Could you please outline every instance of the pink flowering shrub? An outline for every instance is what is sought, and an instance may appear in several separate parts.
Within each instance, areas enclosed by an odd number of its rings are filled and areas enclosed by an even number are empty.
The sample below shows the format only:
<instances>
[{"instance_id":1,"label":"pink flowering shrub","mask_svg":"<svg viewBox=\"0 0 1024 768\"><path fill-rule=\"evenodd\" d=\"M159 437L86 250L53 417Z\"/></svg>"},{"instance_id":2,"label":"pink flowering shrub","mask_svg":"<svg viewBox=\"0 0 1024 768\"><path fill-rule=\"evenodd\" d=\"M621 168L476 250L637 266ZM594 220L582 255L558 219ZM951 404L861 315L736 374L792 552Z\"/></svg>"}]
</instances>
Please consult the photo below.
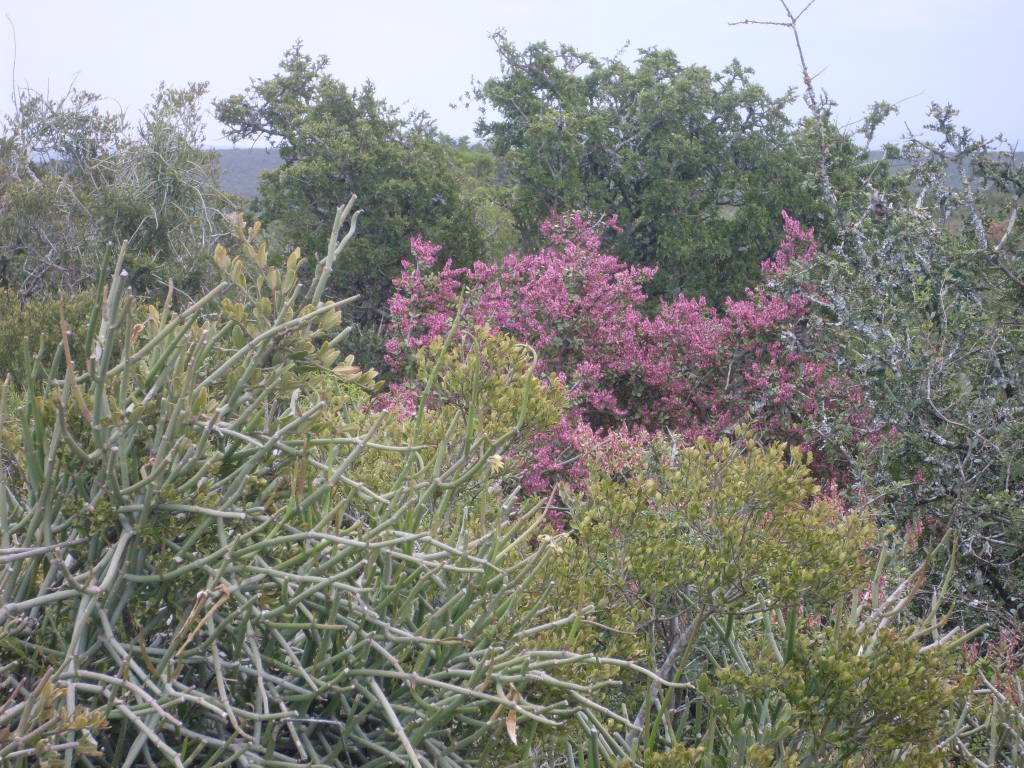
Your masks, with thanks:
<instances>
[{"instance_id":1,"label":"pink flowering shrub","mask_svg":"<svg viewBox=\"0 0 1024 768\"><path fill-rule=\"evenodd\" d=\"M716 437L737 424L747 423L762 439L784 441L816 450L823 445L821 426L840 423L855 432L867 429L869 413L861 389L848 385L798 338L809 309L806 291L785 293L762 287L748 290L744 299L728 299L720 312L703 299L681 296L651 311L644 286L656 269L633 267L602 251L597 224L575 213L547 220L541 228L549 243L535 254L510 254L495 266L479 262L470 268L453 268L450 261L438 265L439 246L413 239L411 260L405 261L390 304L391 326L387 348L390 364L400 370L411 353L447 333L462 300L467 318L531 345L538 355L538 370L567 384L576 404L558 429L537 439L526 481L528 490L542 490L552 473L575 480L585 475L587 462L572 464L582 457L614 457L601 446L602 440L613 440L624 461L655 432L669 429L687 441ZM817 250L813 232L784 214L784 238L776 255L761 266L774 279L794 272L812 260Z\"/></svg>"}]
</instances>

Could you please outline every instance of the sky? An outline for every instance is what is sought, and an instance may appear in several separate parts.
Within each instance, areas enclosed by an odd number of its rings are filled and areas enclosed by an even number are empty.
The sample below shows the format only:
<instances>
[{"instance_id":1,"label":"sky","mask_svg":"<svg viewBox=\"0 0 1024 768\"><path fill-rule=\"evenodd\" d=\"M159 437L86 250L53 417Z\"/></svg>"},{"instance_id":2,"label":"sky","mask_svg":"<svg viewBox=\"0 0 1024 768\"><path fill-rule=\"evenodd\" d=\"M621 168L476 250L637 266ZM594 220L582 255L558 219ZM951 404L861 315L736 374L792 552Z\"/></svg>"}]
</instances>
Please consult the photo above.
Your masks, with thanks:
<instances>
[{"instance_id":1,"label":"sky","mask_svg":"<svg viewBox=\"0 0 1024 768\"><path fill-rule=\"evenodd\" d=\"M620 56L631 62L638 48L671 48L681 61L719 69L734 58L755 70L755 79L776 96L800 81L799 63L790 31L777 26L729 25L747 19L776 21L784 19L780 0L331 0L276 0L180 0L156 3L145 0L0 0L0 110L9 115L12 90L25 86L58 97L72 85L109 97L109 107L136 117L161 81L177 87L192 81L208 81L213 98L241 92L252 80L272 77L285 50L301 38L306 53L329 56L331 74L352 87L371 80L381 97L406 111L424 110L435 118L439 129L454 136L471 135L477 107L456 106L473 81L498 75L498 60L490 34L502 28L519 47L538 41L569 44L602 57ZM901 102L901 114L880 130L880 140L895 141L910 128L919 133L931 101L959 107L961 123L986 136L1002 133L1013 142L1024 140L1024 99L1020 98L1018 51L1024 40L1024 0L817 0L803 15L799 27L807 62L819 85L837 102L839 119L853 122L875 101ZM206 143L217 146L227 145L210 111ZM790 7L799 11L807 0L790 0Z\"/></svg>"}]
</instances>

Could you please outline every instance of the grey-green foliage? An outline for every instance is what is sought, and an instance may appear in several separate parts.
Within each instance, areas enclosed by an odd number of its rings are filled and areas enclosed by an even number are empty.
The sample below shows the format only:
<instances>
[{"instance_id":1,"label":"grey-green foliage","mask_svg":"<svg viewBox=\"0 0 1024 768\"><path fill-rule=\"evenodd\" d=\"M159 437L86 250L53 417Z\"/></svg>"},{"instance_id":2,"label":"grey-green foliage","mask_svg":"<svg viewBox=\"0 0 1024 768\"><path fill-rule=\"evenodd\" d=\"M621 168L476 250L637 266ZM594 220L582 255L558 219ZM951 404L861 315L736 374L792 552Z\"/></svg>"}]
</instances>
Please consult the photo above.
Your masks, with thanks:
<instances>
[{"instance_id":1,"label":"grey-green foliage","mask_svg":"<svg viewBox=\"0 0 1024 768\"><path fill-rule=\"evenodd\" d=\"M865 378L878 416L895 431L884 451L871 453L872 482L885 484L892 514L900 525L925 526L933 533L950 527L957 532L962 570L957 614L964 623L1012 626L1022 617L1024 538L1024 466L1019 462L1024 443L1023 365L1024 335L1019 321L1024 295L1024 275L1017 218L1024 182L1018 160L1009 154L992 154L995 145L955 126L952 109L933 107L932 138L915 137L901 150L908 182L904 193L881 199L867 191L860 199L841 200L840 241L817 264L818 299L826 304L849 367Z\"/></svg>"},{"instance_id":2,"label":"grey-green foliage","mask_svg":"<svg viewBox=\"0 0 1024 768\"><path fill-rule=\"evenodd\" d=\"M353 386L372 386L373 374L339 358L342 302L321 302L319 288L300 284L298 251L280 269L268 264L267 248L244 239L238 258L219 248L215 257L223 280L181 312L138 304L117 267L87 338L90 356L66 363L58 350L54 376L39 361L16 397L4 390L5 472L0 478L0 758L4 765L204 765L473 766L528 760L534 735L567 722L584 731L605 762L624 754L622 740L609 734L584 685L559 681L559 667L589 663L588 659L527 644L536 623L573 619L572 615L536 617L540 606L524 603L549 550L527 545L539 519L525 507L511 523L494 460L511 433L467 439L458 419L448 421L434 445L421 444L426 412L408 421L362 415L338 403ZM396 468L371 487L360 467L383 457ZM352 205L340 211L329 252L336 255L345 242L339 227ZM11 415L20 421L20 445L13 439ZM404 431L407 440L390 444L383 438Z\"/></svg>"},{"instance_id":3,"label":"grey-green foliage","mask_svg":"<svg viewBox=\"0 0 1024 768\"><path fill-rule=\"evenodd\" d=\"M130 125L123 112L108 112L100 95L73 89L57 100L25 88L17 93L14 113L4 120L0 140L0 284L25 297L60 290L74 292L92 284L110 265L122 243L128 243L126 262L134 289L146 291L165 286L169 278L191 292L200 292L209 273L207 257L216 235L224 229L223 211L229 203L218 187L212 153L202 149L201 100L206 92L206 84L192 84L179 90L160 85L137 128Z\"/></svg>"},{"instance_id":4,"label":"grey-green foliage","mask_svg":"<svg viewBox=\"0 0 1024 768\"><path fill-rule=\"evenodd\" d=\"M901 529L911 551L944 537L949 543L949 588L941 604L952 622L979 632L979 643L967 650L975 697L959 717L962 734L951 741L959 762L979 766L1019 766L1024 747L1021 621L1024 616L1024 464L1024 404L1022 388L1024 273L1019 222L1024 178L1018 155L1001 141L984 141L956 123L956 110L933 103L925 132L907 137L902 147L887 146L887 155L903 163L903 176L885 187L869 178L844 190L839 186L828 137L838 132L830 101L817 86L799 50L810 113L805 133L817 146L818 182L835 227L835 238L796 283L822 311L816 322L826 323L841 364L863 382L883 431L877 444L860 446L860 472L854 487L861 498L877 498L885 518ZM893 105L875 104L860 130L869 141ZM786 21L778 22L796 35L800 16L782 1ZM929 589L936 589L940 577L933 571ZM922 599L918 610L931 608Z\"/></svg>"},{"instance_id":5,"label":"grey-green foliage","mask_svg":"<svg viewBox=\"0 0 1024 768\"><path fill-rule=\"evenodd\" d=\"M800 280L823 311L817 322L824 322L845 367L864 382L885 437L875 446L862 445L858 485L863 494L880 499L886 517L914 541L931 542L951 532L950 558L956 564L945 606L952 621L980 631L983 665L972 670L978 677L979 707L963 715L974 738L956 740L957 752L972 765L1017 765L1024 748L1024 722L1018 711L1022 691L1020 629L1024 611L1024 430L1024 329L1020 321L1024 304L1024 267L1018 218L1024 187L1024 173L1015 154L956 125L956 110L933 104L927 130L888 150L904 167L886 195L866 184L860 191L831 195L837 237ZM824 174L826 198L831 179Z\"/></svg>"}]
</instances>

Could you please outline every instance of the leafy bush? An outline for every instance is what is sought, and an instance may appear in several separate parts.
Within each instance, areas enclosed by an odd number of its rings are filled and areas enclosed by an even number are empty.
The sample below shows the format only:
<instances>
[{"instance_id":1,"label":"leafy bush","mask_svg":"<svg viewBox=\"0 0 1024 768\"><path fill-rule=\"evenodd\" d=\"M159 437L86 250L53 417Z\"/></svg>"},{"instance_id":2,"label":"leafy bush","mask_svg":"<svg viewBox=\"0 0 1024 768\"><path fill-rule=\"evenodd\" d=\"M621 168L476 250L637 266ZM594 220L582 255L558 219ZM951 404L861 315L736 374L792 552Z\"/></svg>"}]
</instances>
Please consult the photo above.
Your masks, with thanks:
<instances>
[{"instance_id":1,"label":"leafy bush","mask_svg":"<svg viewBox=\"0 0 1024 768\"><path fill-rule=\"evenodd\" d=\"M133 288L141 292L164 291L169 279L194 296L204 291L211 272L208 256L217 235L224 231L224 209L230 202L219 189L211 152L204 150L200 103L206 92L206 84L192 84L180 90L160 85L136 132L122 114L103 111L100 95L72 89L62 98L53 99L25 88L16 91L14 113L4 120L0 141L0 287L13 289L20 297L49 295L57 291L76 293L94 284L97 276L108 271L122 245L128 245L125 261Z\"/></svg>"},{"instance_id":2,"label":"leafy bush","mask_svg":"<svg viewBox=\"0 0 1024 768\"><path fill-rule=\"evenodd\" d=\"M568 533L560 536L547 574L555 586L546 595L549 606L578 605L585 615L581 622L555 625L542 643L562 642L567 648L619 655L655 670L671 687L617 673L621 686L608 689L606 706L625 715L620 726L627 742L653 766L786 765L944 765L950 745L942 739L956 729L954 707L965 695L955 658L963 633L943 630L940 616L913 617L907 610L924 571L889 580L900 573L880 546L885 536L865 510L849 510L838 497L819 493L803 457L778 445L763 450L750 439L679 446L666 439L651 444L648 459L615 473L597 471L586 492L566 498Z\"/></svg>"}]
</instances>

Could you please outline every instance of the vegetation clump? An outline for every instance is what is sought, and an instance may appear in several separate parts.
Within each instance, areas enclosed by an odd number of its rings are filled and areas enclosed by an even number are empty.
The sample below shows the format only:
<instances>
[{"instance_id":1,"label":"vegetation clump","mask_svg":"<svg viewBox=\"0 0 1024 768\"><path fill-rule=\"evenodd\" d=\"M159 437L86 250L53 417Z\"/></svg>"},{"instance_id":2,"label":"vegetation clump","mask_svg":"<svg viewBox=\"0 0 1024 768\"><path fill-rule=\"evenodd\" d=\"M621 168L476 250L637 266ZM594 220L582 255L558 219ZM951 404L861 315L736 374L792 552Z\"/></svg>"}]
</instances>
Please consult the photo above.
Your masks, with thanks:
<instances>
[{"instance_id":1,"label":"vegetation clump","mask_svg":"<svg viewBox=\"0 0 1024 768\"><path fill-rule=\"evenodd\" d=\"M575 720L600 734L605 729L585 689L560 681L561 653L540 654L525 645L540 608L524 602L548 551L528 545L544 518L526 505L510 520L495 457L526 422L535 388L528 363L504 384L514 418L491 432L469 428L478 411L471 406L460 423L449 410L423 405L403 430L387 424L387 414L355 427L339 404L347 387L372 388L375 374L340 358L342 302L326 302L299 283L300 252L295 251L282 270L269 264L266 246L251 243L257 229L241 232L242 255L215 254L222 282L186 310L137 305L118 269L106 290L87 357L75 359L65 341L59 376L29 375L15 415L21 419L21 445L6 444L19 471L0 487L4 567L0 580L4 703L0 716L3 762L23 766L37 759L87 765L92 756L120 766L146 762L243 761L250 764L470 765L519 741L518 732ZM382 456L396 457L391 475L360 481L361 468ZM605 759L622 757L622 746L609 737L600 743ZM309 382L335 381L331 406ZM388 433L404 435L402 443L377 442Z\"/></svg>"},{"instance_id":2,"label":"vegetation clump","mask_svg":"<svg viewBox=\"0 0 1024 768\"><path fill-rule=\"evenodd\" d=\"M879 161L867 148L892 105L876 105L854 135L835 126L831 104L805 70L807 117L795 123L738 63L719 73L681 65L670 51L642 50L634 66L540 43L518 49L498 33L501 75L478 85L475 97L491 108L474 146L439 135L426 115L401 116L368 85L351 91L296 44L274 76L215 106L234 139L270 138L284 164L266 177L252 209L267 222L248 226L218 188L197 109L206 87L160 88L138 131L81 91L54 101L24 89L0 140L0 763L15 766L583 766L853 768L892 766L1008 768L1024 761L1024 516L1020 214L1024 177L1018 157L958 126L953 108L934 106L927 136L913 134ZM784 1L782 26L797 34L798 15ZM362 198L338 208L333 196L352 187Z\"/></svg>"}]
</instances>

